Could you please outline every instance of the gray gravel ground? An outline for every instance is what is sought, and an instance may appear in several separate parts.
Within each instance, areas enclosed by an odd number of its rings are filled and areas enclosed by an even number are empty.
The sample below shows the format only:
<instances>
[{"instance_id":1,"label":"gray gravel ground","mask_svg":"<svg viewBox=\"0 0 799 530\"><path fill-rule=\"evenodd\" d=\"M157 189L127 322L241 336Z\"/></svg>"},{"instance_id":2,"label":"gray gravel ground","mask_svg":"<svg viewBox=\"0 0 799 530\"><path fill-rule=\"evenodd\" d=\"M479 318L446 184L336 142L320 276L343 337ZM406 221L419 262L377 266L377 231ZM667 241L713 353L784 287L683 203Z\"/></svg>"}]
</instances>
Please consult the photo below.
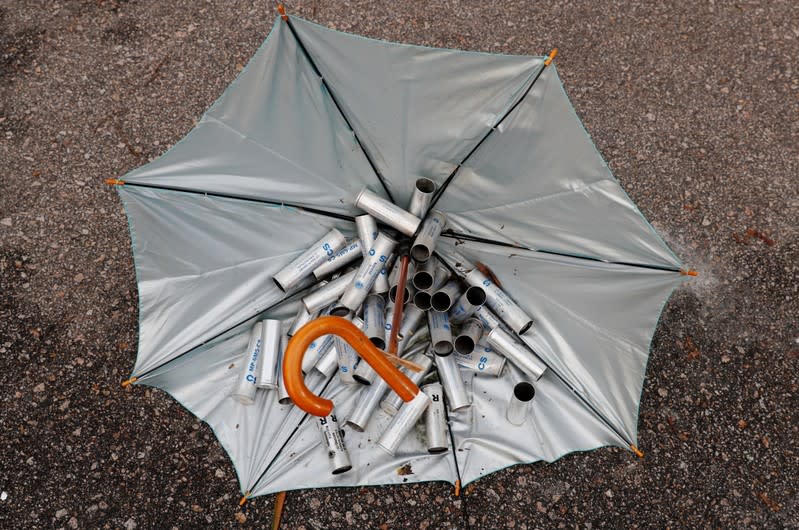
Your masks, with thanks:
<instances>
[{"instance_id":1,"label":"gray gravel ground","mask_svg":"<svg viewBox=\"0 0 799 530\"><path fill-rule=\"evenodd\" d=\"M483 479L458 499L441 483L375 488L290 492L283 521L286 528L374 527L387 528L558 528L799 527L799 400L799 237L799 14L795 2L538 2L484 1L292 2L289 11L341 30L412 43L510 53L544 54L558 45L558 66L573 104L622 184L665 239L701 276L677 292L666 307L653 342L639 424L643 461L615 448L567 456L556 463L518 466ZM137 328L136 287L125 217L115 192L102 182L147 162L182 137L235 76L267 34L275 12L269 1L159 2L111 0L0 1L0 485L0 528L138 528L267 526L274 498L259 498L240 511L238 485L229 461L209 430L163 393L145 388L119 388L134 363Z\"/></svg>"}]
</instances>

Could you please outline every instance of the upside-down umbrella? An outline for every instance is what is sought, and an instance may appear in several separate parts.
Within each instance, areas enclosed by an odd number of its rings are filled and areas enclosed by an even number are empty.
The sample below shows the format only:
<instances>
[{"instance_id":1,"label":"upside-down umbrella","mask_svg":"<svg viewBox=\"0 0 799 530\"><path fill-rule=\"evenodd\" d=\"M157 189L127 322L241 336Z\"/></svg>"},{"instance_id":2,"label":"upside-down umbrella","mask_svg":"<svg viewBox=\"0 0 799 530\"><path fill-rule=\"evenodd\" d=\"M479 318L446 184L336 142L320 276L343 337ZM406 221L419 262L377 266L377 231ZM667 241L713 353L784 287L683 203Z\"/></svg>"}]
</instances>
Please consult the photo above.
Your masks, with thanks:
<instances>
[{"instance_id":1,"label":"upside-down umbrella","mask_svg":"<svg viewBox=\"0 0 799 530\"><path fill-rule=\"evenodd\" d=\"M293 16L276 18L271 33L244 70L185 138L156 160L114 181L128 216L139 292L139 350L129 382L162 388L211 427L234 464L242 492L249 497L298 488L368 485L440 480L462 485L513 464L555 460L571 452L616 445L636 452L638 409L651 339L664 303L685 276L680 262L624 192L597 151L570 104L550 56L512 56L431 48L373 40L332 30ZM316 426L298 406L279 404L276 391L258 391L254 404L244 405L229 396L254 323L265 317L289 322L301 302L278 288L271 277L333 227L354 238L355 196L365 187L405 208L420 177L436 183L433 207L447 215L448 225L435 250L441 261L456 268L462 259L482 264L535 323L519 337L545 364L528 420L518 426L507 421L505 408L514 385L527 377L511 362L499 378L462 373L472 406L449 414L449 450L431 455L418 435L409 435L392 457L373 443L390 419L380 410L365 432L346 431L353 469L333 476ZM346 416L359 399L359 387L317 375L306 381L312 389L334 400L338 416Z\"/></svg>"}]
</instances>

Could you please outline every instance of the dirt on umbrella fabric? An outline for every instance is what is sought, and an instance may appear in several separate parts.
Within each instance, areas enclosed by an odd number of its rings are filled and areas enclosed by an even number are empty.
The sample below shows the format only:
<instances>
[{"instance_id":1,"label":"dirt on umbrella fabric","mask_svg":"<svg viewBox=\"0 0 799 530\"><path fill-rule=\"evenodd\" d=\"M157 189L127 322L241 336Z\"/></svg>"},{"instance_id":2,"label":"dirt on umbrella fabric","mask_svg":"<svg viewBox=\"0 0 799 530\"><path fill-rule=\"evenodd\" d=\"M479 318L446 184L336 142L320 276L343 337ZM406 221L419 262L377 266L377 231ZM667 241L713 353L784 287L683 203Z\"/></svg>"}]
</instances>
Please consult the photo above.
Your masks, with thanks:
<instances>
[{"instance_id":1,"label":"dirt on umbrella fabric","mask_svg":"<svg viewBox=\"0 0 799 530\"><path fill-rule=\"evenodd\" d=\"M513 467L476 482L454 498L451 485L430 483L373 488L306 490L289 493L283 517L284 527L474 528L711 526L790 527L799 519L795 488L799 351L797 272L797 123L799 80L795 63L799 46L789 1L761 5L653 6L578 3L529 6L522 2L446 4L350 2L346 9L316 1L288 5L290 12L333 28L391 41L501 53L542 55L557 45L559 70L575 109L624 189L679 257L701 275L669 300L654 336L639 414L639 445L647 454L642 461L617 448L570 455L554 463ZM0 522L4 527L125 528L262 525L271 522L271 495L238 508L238 485L229 460L209 429L161 391L118 386L134 364L138 323L136 286L125 217L115 193L102 183L154 159L182 137L239 72L266 36L275 14L272 3L110 2L0 3L0 151L4 163L0 176L0 462Z\"/></svg>"}]
</instances>

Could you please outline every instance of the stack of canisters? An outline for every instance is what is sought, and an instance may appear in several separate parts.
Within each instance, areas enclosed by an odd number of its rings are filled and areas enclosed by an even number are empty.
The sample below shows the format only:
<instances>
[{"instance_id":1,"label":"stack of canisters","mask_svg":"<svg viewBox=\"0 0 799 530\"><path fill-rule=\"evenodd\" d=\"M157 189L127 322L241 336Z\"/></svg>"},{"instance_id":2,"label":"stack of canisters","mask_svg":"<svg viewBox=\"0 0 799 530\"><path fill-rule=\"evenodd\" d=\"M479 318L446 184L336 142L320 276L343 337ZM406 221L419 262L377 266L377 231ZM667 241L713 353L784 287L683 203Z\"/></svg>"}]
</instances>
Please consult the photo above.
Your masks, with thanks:
<instances>
[{"instance_id":1,"label":"stack of canisters","mask_svg":"<svg viewBox=\"0 0 799 530\"><path fill-rule=\"evenodd\" d=\"M282 379L282 354L290 337L309 322L324 314L343 317L355 324L378 349L388 350L398 298L403 298L401 323L396 334L396 351L389 352L411 362L401 369L422 391L406 404L359 354L337 335L325 335L314 341L302 356L302 373L316 371L330 378L337 374L342 383L363 386L354 408L341 426L335 413L316 419L330 456L334 474L351 469L341 429L350 428L363 433L378 406L394 418L374 443L392 455L423 415L428 452L439 453L449 451L448 414L471 406L471 398L464 383L464 376L501 377L507 360L524 372L527 381L508 383L507 421L518 425L527 421L529 406L536 391L532 384L542 376L547 366L517 337L529 331L534 321L504 292L490 270L478 263L473 265L461 256L456 259L440 259L435 252L436 243L448 222L444 212L428 210L437 188L430 179L419 179L406 210L364 188L354 204L366 213L355 218L358 238L348 241L337 229L333 229L274 276L274 282L287 296L302 292L302 305L286 334L281 320L268 319L256 322L231 396L245 404L253 404L257 389L277 391L280 404L292 404ZM411 255L403 293L399 297L400 254Z\"/></svg>"}]
</instances>

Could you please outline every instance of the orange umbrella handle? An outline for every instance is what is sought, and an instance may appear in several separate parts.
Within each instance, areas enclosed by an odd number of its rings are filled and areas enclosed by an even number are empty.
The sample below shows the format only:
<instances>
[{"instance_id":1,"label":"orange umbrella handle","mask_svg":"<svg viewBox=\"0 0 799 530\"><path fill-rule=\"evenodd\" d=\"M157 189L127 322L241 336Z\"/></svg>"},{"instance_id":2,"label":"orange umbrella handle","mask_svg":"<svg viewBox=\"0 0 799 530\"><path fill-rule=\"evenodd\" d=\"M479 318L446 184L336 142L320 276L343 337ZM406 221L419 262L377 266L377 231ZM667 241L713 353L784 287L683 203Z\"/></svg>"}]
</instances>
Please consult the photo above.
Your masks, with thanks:
<instances>
[{"instance_id":1,"label":"orange umbrella handle","mask_svg":"<svg viewBox=\"0 0 799 530\"><path fill-rule=\"evenodd\" d=\"M333 402L312 393L305 384L301 368L303 355L313 341L323 335L334 334L345 340L388 384L405 402L411 401L418 394L419 389L406 375L399 371L373 343L353 324L344 318L333 316L324 316L310 322L294 334L288 343L283 360L283 374L286 390L293 402L301 409L310 414L322 417L331 414L333 407Z\"/></svg>"}]
</instances>

